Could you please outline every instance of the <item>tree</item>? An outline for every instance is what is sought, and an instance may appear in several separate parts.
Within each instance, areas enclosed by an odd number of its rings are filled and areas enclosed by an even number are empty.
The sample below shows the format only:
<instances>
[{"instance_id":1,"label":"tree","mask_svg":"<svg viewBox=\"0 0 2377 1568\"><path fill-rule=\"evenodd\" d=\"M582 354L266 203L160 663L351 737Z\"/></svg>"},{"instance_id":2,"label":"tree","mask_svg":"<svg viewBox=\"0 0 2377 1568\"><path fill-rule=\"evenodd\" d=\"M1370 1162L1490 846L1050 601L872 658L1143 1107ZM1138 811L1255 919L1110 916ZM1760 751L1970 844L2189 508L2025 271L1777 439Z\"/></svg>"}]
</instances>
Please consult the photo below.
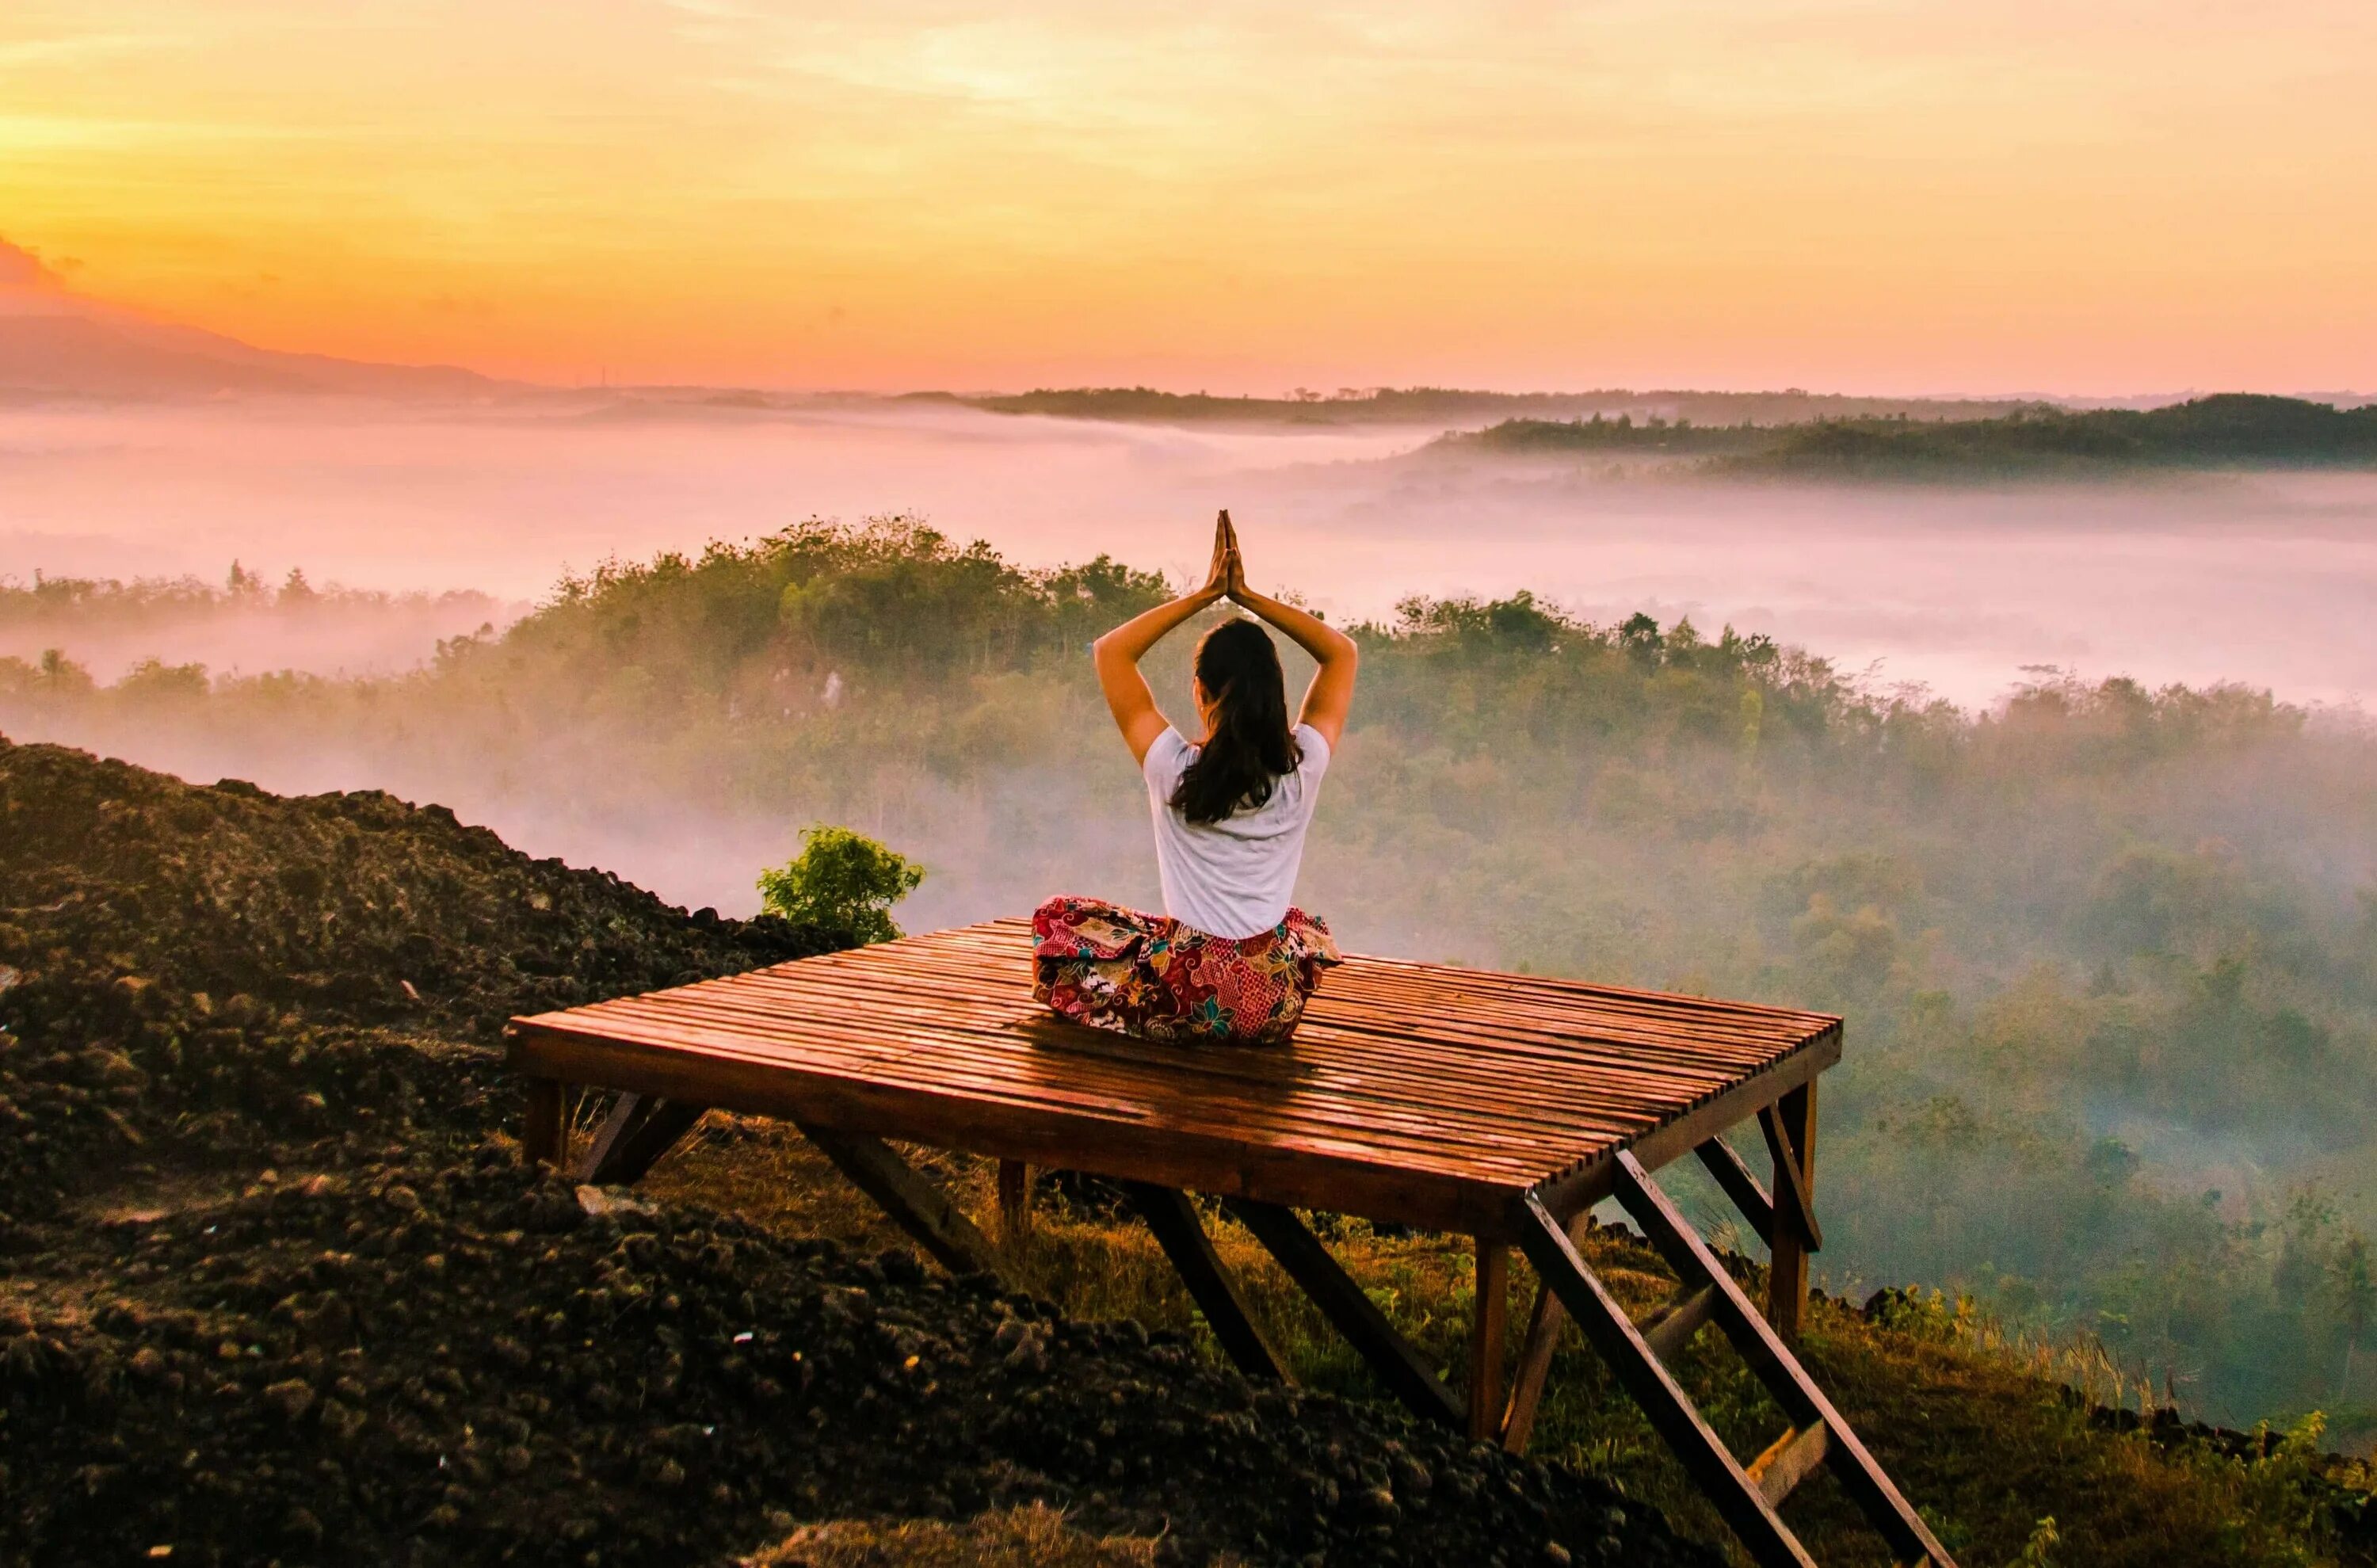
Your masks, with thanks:
<instances>
[{"instance_id":1,"label":"tree","mask_svg":"<svg viewBox=\"0 0 2377 1568\"><path fill-rule=\"evenodd\" d=\"M803 852L784 866L762 871L758 881L765 910L794 922L846 931L861 945L894 940L902 934L888 910L921 884L925 869L878 842L848 829L820 824L802 831Z\"/></svg>"},{"instance_id":2,"label":"tree","mask_svg":"<svg viewBox=\"0 0 2377 1568\"><path fill-rule=\"evenodd\" d=\"M2338 1393L2339 1401L2348 1399L2359 1340L2367 1331L2372 1315L2377 1315L2377 1276L2373 1276L2369 1240L2356 1230L2339 1246L2329 1266L2329 1285L2337 1303L2346 1335L2343 1372Z\"/></svg>"}]
</instances>

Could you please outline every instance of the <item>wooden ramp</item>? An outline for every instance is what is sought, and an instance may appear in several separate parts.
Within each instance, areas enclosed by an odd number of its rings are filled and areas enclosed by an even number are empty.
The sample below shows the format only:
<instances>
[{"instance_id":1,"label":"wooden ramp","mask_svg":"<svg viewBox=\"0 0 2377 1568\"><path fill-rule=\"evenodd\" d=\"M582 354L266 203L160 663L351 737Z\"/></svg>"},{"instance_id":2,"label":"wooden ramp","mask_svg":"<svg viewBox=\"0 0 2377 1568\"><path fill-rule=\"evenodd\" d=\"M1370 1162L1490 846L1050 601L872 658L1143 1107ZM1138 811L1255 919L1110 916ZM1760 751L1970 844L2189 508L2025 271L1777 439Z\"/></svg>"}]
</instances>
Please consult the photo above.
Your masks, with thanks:
<instances>
[{"instance_id":1,"label":"wooden ramp","mask_svg":"<svg viewBox=\"0 0 2377 1568\"><path fill-rule=\"evenodd\" d=\"M1800 1479L1829 1467L1905 1562L1953 1564L1789 1352L1807 1299L1806 1254L1822 1244L1812 1202L1817 1076L1841 1056L1840 1019L1805 1011L1360 956L1330 972L1289 1048L1163 1047L1057 1022L1032 998L1029 926L1001 920L512 1022L511 1063L530 1079L529 1152L562 1161L567 1093L579 1086L622 1091L578 1169L584 1180L633 1181L710 1107L789 1119L946 1266L993 1269L996 1254L975 1227L881 1141L892 1138L997 1157L1009 1225L1022 1221L1027 1165L1087 1171L1124 1182L1226 1351L1249 1377L1287 1376L1208 1241L1188 1191L1218 1195L1413 1410L1517 1450L1525 1445L1564 1318L1578 1323L1762 1565L1810 1562L1775 1510ZM1466 1389L1457 1395L1397 1333L1297 1216L1304 1207L1475 1237L1479 1289ZM1767 1382L1794 1425L1767 1453L1743 1465L1710 1431L1663 1363L1713 1321ZM1660 1193L1649 1173L1689 1152L1705 1163L1774 1254L1762 1316ZM1685 1282L1678 1300L1638 1324L1630 1320L1576 1253L1571 1237L1595 1203L1620 1200ZM1507 1397L1501 1387L1508 1247L1518 1245L1544 1280ZM1774 1174L1771 1192L1722 1136L1754 1118Z\"/></svg>"}]
</instances>

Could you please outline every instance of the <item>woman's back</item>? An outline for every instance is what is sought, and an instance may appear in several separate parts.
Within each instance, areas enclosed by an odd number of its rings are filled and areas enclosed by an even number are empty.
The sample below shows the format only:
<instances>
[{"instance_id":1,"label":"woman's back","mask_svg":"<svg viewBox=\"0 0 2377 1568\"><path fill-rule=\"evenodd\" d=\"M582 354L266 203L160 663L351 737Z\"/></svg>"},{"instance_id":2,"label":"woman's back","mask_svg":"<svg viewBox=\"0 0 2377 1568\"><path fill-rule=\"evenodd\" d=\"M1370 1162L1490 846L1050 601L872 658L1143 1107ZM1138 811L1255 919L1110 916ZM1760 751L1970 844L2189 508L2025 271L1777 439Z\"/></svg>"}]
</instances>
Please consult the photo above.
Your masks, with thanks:
<instances>
[{"instance_id":1,"label":"woman's back","mask_svg":"<svg viewBox=\"0 0 2377 1568\"><path fill-rule=\"evenodd\" d=\"M1328 740L1310 724L1297 724L1292 733L1298 757L1294 770L1273 780L1268 797L1212 823L1193 823L1177 801L1181 777L1200 751L1169 726L1151 744L1141 764L1149 792L1165 911L1174 918L1208 934L1236 939L1257 937L1279 927L1290 907L1307 832L1331 755Z\"/></svg>"},{"instance_id":2,"label":"woman's back","mask_svg":"<svg viewBox=\"0 0 2377 1568\"><path fill-rule=\"evenodd\" d=\"M1288 1040L1323 972L1343 960L1324 921L1293 906L1292 895L1319 787L1343 731L1359 653L1352 640L1308 612L1253 591L1226 511L1217 521L1212 569L1204 586L1136 616L1093 644L1093 661L1114 720L1141 768L1150 796L1166 914L1158 916L1092 898L1060 894L1033 913L1034 994L1061 1018L1154 1039L1277 1044ZM1162 716L1138 663L1159 639L1226 597L1259 619L1224 621L1199 641L1191 681L1204 739L1193 746ZM1278 652L1260 621L1284 630L1317 664L1298 722L1290 725Z\"/></svg>"}]
</instances>

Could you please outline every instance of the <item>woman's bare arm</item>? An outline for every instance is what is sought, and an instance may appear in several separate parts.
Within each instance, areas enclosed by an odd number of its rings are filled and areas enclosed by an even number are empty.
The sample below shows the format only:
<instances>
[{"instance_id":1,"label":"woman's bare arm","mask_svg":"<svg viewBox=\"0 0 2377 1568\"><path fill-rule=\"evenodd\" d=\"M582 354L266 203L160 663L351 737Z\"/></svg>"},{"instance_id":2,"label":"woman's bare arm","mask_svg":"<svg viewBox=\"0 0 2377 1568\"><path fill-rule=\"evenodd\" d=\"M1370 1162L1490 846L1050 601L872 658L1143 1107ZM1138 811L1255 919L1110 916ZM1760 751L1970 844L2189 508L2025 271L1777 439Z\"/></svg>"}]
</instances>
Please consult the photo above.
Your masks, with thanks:
<instances>
[{"instance_id":1,"label":"woman's bare arm","mask_svg":"<svg viewBox=\"0 0 2377 1568\"><path fill-rule=\"evenodd\" d=\"M1168 724L1137 664L1157 642L1186 621L1221 599L1228 578L1229 538L1224 519L1217 524L1213 557L1206 584L1189 593L1145 612L1097 639L1093 645L1093 663L1112 715L1138 763L1142 763L1149 748Z\"/></svg>"},{"instance_id":2,"label":"woman's bare arm","mask_svg":"<svg viewBox=\"0 0 2377 1568\"><path fill-rule=\"evenodd\" d=\"M1349 637L1306 611L1253 591L1246 581L1243 559L1235 532L1224 511L1221 523L1226 534L1227 596L1285 634L1320 664L1304 698L1298 722L1320 732L1333 754L1340 743L1356 683L1359 655L1357 647Z\"/></svg>"}]
</instances>

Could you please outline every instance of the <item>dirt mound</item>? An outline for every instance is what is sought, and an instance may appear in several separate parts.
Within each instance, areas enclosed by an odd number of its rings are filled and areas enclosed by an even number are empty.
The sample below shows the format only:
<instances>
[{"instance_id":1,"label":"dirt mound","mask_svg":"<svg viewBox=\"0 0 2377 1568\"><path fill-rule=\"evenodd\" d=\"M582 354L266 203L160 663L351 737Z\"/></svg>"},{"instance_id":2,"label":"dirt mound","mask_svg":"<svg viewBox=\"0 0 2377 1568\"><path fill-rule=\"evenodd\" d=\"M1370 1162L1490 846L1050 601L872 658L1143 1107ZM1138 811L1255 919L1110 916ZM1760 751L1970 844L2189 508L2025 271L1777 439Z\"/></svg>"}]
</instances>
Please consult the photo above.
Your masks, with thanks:
<instances>
[{"instance_id":1,"label":"dirt mound","mask_svg":"<svg viewBox=\"0 0 2377 1568\"><path fill-rule=\"evenodd\" d=\"M517 1105L490 1037L506 1016L752 966L842 944L842 934L678 911L612 877L529 859L445 812L371 794L278 800L238 783L198 787L59 748L0 745L0 1562L690 1563L782 1542L799 1521L851 1516L940 1521L1050 1502L1081 1527L1180 1562L1714 1562L1609 1486L1320 1394L1254 1390L1177 1339L1129 1323L1081 1323L983 1279L950 1281L900 1251L866 1257L682 1207L593 1200L520 1165L497 1116Z\"/></svg>"},{"instance_id":2,"label":"dirt mound","mask_svg":"<svg viewBox=\"0 0 2377 1568\"><path fill-rule=\"evenodd\" d=\"M770 919L743 923L675 909L614 876L527 857L436 806L417 808L380 793L278 798L234 781L204 787L58 747L0 742L0 1243L119 1162L147 1160L161 1147L283 1158L293 1144L363 1131L385 1139L423 1126L467 1135L485 1128L497 1076L488 1043L507 1016L742 970L846 944L844 936Z\"/></svg>"},{"instance_id":3,"label":"dirt mound","mask_svg":"<svg viewBox=\"0 0 2377 1568\"><path fill-rule=\"evenodd\" d=\"M0 904L19 951L61 951L113 960L128 973L221 997L243 993L274 1008L302 1008L314 1022L411 1025L490 1040L508 1016L707 977L848 944L834 934L768 918L745 923L677 909L612 874L529 857L436 805L416 808L378 791L281 798L233 780L204 787L64 748L0 742Z\"/></svg>"},{"instance_id":4,"label":"dirt mound","mask_svg":"<svg viewBox=\"0 0 2377 1568\"><path fill-rule=\"evenodd\" d=\"M20 1275L0 1310L6 1555L42 1562L134 1561L169 1546L173 1563L496 1562L584 1564L688 1563L754 1548L819 1514L950 1518L1046 1501L1089 1532L1158 1538L1163 1560L1200 1562L1224 1550L1256 1562L1715 1563L1605 1484L1320 1394L1255 1391L1172 1338L1126 1323L1081 1324L980 1277L950 1281L899 1251L858 1258L824 1242L783 1242L731 1218L661 1209L589 1215L567 1184L521 1171L508 1145L489 1144L459 1166L389 1166L278 1185L213 1208L120 1221Z\"/></svg>"}]
</instances>

